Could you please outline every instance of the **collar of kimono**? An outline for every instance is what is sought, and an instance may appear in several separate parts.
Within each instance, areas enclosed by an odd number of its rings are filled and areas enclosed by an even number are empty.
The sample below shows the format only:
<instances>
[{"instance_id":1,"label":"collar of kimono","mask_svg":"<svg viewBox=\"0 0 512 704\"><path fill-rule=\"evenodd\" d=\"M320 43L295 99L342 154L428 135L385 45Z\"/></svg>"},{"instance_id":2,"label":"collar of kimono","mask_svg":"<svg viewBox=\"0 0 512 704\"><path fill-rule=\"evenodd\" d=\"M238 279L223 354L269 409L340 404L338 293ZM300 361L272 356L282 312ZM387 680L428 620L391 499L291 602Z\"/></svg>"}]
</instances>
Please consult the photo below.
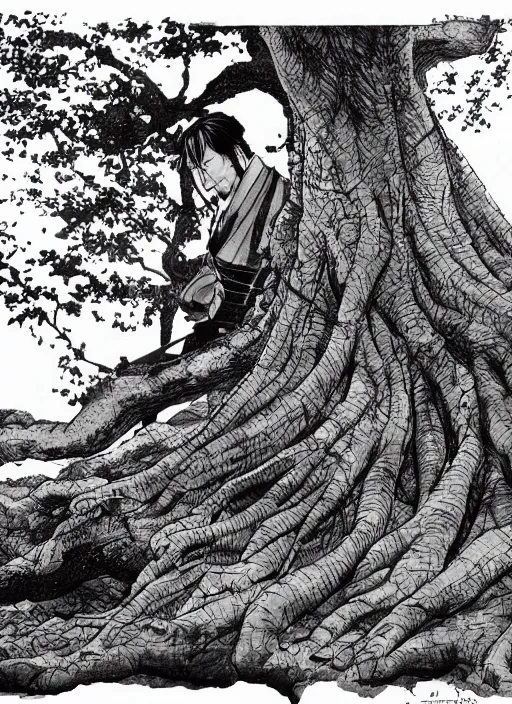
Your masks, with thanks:
<instances>
[{"instance_id":1,"label":"collar of kimono","mask_svg":"<svg viewBox=\"0 0 512 704\"><path fill-rule=\"evenodd\" d=\"M221 229L226 222L235 214L241 211L252 207L263 185L268 174L269 170L258 155L253 155L246 168L241 179L233 190L230 196L229 201L218 217L215 229Z\"/></svg>"}]
</instances>

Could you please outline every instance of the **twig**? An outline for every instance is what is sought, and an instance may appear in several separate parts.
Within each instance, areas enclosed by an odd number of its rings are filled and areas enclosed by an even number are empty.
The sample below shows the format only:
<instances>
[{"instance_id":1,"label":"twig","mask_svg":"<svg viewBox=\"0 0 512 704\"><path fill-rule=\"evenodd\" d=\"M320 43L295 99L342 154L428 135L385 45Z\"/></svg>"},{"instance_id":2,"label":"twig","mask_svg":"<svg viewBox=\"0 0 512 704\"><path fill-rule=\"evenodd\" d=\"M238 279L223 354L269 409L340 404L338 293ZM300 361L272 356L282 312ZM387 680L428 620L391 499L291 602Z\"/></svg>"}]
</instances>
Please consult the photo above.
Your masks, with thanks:
<instances>
[{"instance_id":1,"label":"twig","mask_svg":"<svg viewBox=\"0 0 512 704\"><path fill-rule=\"evenodd\" d=\"M49 326L57 333L58 337L67 343L69 348L75 353L75 357L89 364L94 366L104 373L109 373L113 372L113 369L102 364L89 359L85 356L81 350L79 356L76 355L76 349L73 345L71 340L64 330L60 329L57 323L57 317L58 313L61 308L57 302L52 323L47 313L44 313L45 319Z\"/></svg>"},{"instance_id":2,"label":"twig","mask_svg":"<svg viewBox=\"0 0 512 704\"><path fill-rule=\"evenodd\" d=\"M190 83L190 62L187 57L183 57L184 67L182 74L183 83L181 89L175 99L180 99L184 98Z\"/></svg>"},{"instance_id":3,"label":"twig","mask_svg":"<svg viewBox=\"0 0 512 704\"><path fill-rule=\"evenodd\" d=\"M166 274L163 272L148 266L144 263L144 261L142 257L138 257L133 261L137 261L140 264L143 269L149 272L151 272L160 276L170 283L172 283L172 279Z\"/></svg>"}]
</instances>

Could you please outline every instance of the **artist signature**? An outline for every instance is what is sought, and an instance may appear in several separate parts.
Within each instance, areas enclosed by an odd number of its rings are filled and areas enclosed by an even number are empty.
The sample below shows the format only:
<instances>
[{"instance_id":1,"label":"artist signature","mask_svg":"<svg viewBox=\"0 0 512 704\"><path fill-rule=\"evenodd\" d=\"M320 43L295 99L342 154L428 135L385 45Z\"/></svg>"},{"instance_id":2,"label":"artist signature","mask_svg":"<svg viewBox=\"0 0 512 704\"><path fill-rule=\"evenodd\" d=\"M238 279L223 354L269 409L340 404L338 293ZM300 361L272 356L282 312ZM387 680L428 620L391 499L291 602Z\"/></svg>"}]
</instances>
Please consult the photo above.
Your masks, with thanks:
<instances>
[{"instance_id":1,"label":"artist signature","mask_svg":"<svg viewBox=\"0 0 512 704\"><path fill-rule=\"evenodd\" d=\"M421 700L420 704L478 704L477 700L473 698L469 697L445 698L439 698L437 690L436 692L432 692L429 698Z\"/></svg>"}]
</instances>

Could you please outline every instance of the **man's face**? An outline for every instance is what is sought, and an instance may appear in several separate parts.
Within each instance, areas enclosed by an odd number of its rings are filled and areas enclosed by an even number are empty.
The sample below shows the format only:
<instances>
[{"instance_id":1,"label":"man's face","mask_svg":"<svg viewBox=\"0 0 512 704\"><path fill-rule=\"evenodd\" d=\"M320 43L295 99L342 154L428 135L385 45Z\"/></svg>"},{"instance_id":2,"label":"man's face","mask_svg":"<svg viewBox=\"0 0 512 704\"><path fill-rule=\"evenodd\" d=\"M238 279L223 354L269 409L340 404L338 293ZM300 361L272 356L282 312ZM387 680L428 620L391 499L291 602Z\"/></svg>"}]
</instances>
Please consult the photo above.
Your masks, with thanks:
<instances>
[{"instance_id":1,"label":"man's face","mask_svg":"<svg viewBox=\"0 0 512 704\"><path fill-rule=\"evenodd\" d=\"M213 151L210 147L206 146L200 166L200 168L192 168L193 175L207 192L214 189L221 199L226 199L229 195L238 179L235 169L230 159L226 156Z\"/></svg>"}]
</instances>

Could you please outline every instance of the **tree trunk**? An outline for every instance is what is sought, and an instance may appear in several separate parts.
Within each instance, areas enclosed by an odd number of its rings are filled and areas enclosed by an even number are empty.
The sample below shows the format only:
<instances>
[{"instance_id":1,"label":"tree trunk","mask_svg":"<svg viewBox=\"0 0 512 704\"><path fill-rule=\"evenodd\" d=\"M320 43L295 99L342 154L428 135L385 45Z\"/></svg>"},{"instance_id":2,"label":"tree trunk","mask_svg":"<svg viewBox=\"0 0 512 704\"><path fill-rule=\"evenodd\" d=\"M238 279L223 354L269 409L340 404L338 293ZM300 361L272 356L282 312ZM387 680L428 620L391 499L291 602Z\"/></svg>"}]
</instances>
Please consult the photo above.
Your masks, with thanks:
<instances>
[{"instance_id":1,"label":"tree trunk","mask_svg":"<svg viewBox=\"0 0 512 704\"><path fill-rule=\"evenodd\" d=\"M333 679L352 688L443 675L480 691L512 695L512 578L511 467L512 313L512 231L456 148L446 139L424 96L425 71L437 62L487 50L497 26L485 20L413 28L267 28L262 30L293 111L292 192L272 237L273 279L252 322L186 363L228 359L233 344L258 340L259 349L244 377L230 388L206 420L183 415L171 425L152 424L116 449L73 464L56 481L6 482L1 494L4 564L0 571L3 631L0 670L3 689L51 693L83 683L145 676L197 683L264 682L295 699L309 682ZM0 438L7 458L49 453L43 426L18 423L15 414ZM59 454L72 454L64 428L59 428ZM22 612L9 605L22 598L33 602ZM100 409L108 417L107 394ZM155 405L163 393L155 384Z\"/></svg>"}]
</instances>

